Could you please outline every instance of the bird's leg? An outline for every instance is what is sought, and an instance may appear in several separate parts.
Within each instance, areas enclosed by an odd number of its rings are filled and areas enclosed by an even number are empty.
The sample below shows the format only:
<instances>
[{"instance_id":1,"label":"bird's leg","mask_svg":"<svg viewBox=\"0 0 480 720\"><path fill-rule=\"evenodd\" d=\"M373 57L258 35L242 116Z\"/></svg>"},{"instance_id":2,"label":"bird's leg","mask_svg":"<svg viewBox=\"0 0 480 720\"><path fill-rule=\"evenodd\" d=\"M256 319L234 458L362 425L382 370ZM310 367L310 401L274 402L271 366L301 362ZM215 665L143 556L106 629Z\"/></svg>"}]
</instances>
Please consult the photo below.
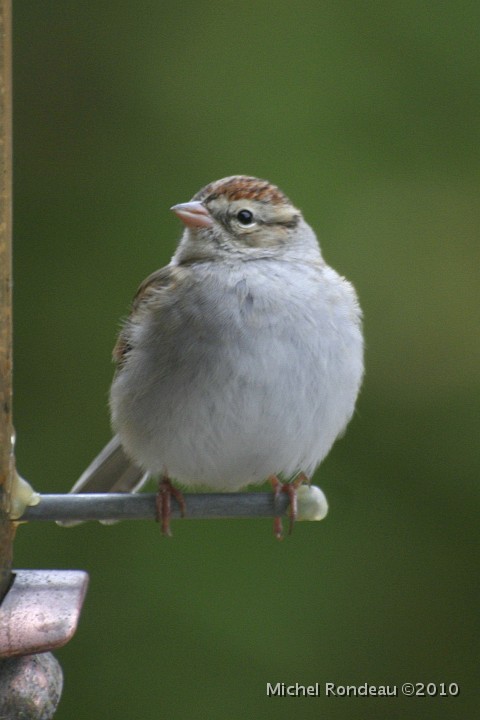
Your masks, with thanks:
<instances>
[{"instance_id":1,"label":"bird's leg","mask_svg":"<svg viewBox=\"0 0 480 720\"><path fill-rule=\"evenodd\" d=\"M171 511L171 497L173 496L179 504L181 517L185 516L185 501L182 493L176 488L172 484L165 471L159 481L158 491L156 497L156 515L157 522L161 522L162 535L168 536L172 535L170 527Z\"/></svg>"},{"instance_id":2,"label":"bird's leg","mask_svg":"<svg viewBox=\"0 0 480 720\"><path fill-rule=\"evenodd\" d=\"M283 486L283 491L287 493L290 499L289 514L289 534L292 534L295 521L297 517L297 490L303 482L310 483L308 477L302 472L297 475L297 477L290 483L285 483Z\"/></svg>"},{"instance_id":3,"label":"bird's leg","mask_svg":"<svg viewBox=\"0 0 480 720\"><path fill-rule=\"evenodd\" d=\"M281 483L277 476L271 476L270 479L274 493L274 501L276 501L282 491L287 494L290 502L289 507L289 534L292 533L297 514L297 491L299 486L304 482L309 483L309 478L302 472L297 475L294 481L290 482ZM274 533L277 539L283 539L283 530L281 516L274 517Z\"/></svg>"},{"instance_id":4,"label":"bird's leg","mask_svg":"<svg viewBox=\"0 0 480 720\"><path fill-rule=\"evenodd\" d=\"M277 476L271 476L269 479L273 489L274 497L274 501L275 505L279 497L282 490L282 484ZM283 528L282 519L280 515L279 515L274 518L274 534L278 541L283 539Z\"/></svg>"}]
</instances>

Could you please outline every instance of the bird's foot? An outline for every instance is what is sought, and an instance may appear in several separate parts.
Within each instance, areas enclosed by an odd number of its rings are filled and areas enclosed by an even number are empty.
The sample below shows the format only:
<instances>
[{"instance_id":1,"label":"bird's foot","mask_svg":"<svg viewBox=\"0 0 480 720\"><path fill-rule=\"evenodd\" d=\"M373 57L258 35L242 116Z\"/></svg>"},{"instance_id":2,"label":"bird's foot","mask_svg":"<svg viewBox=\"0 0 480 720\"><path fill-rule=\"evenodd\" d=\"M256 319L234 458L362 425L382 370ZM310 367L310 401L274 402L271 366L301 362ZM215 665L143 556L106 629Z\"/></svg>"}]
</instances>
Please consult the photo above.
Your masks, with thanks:
<instances>
[{"instance_id":1,"label":"bird's foot","mask_svg":"<svg viewBox=\"0 0 480 720\"><path fill-rule=\"evenodd\" d=\"M275 502L282 492L287 494L290 502L289 507L289 534L292 534L293 529L297 515L297 491L300 485L304 482L310 482L304 473L299 473L294 481L282 483L277 476L272 476L270 479L274 494L274 500ZM282 540L284 536L282 520L281 516L274 517L274 532L275 536L278 540Z\"/></svg>"},{"instance_id":2,"label":"bird's foot","mask_svg":"<svg viewBox=\"0 0 480 720\"><path fill-rule=\"evenodd\" d=\"M173 496L179 505L181 517L185 516L185 501L183 495L178 489L174 487L166 474L160 478L156 499L156 520L161 523L162 535L170 537L172 536L170 525L171 515L171 497Z\"/></svg>"}]
</instances>

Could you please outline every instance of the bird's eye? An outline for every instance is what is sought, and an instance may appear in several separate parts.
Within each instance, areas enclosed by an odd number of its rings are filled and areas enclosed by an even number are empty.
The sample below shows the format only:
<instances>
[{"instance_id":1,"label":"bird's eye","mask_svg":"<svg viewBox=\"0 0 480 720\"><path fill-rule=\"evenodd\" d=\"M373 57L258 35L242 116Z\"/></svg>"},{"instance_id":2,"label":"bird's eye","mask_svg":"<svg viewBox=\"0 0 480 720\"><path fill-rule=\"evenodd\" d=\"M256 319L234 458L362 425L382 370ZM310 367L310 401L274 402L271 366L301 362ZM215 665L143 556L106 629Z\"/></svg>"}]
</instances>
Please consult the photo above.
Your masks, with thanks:
<instances>
[{"instance_id":1,"label":"bird's eye","mask_svg":"<svg viewBox=\"0 0 480 720\"><path fill-rule=\"evenodd\" d=\"M236 216L239 222L243 225L248 226L246 225L251 225L253 222L253 214L250 210L244 209L243 209L238 212Z\"/></svg>"}]
</instances>

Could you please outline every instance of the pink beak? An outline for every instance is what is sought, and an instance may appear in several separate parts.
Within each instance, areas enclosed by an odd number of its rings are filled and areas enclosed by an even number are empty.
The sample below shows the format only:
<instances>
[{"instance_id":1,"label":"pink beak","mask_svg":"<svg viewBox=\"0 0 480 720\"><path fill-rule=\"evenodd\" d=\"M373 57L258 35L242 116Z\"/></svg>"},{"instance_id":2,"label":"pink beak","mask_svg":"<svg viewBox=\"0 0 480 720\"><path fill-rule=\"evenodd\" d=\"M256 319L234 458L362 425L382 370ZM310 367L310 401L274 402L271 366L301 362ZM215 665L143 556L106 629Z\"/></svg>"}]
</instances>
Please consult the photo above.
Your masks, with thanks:
<instances>
[{"instance_id":1,"label":"pink beak","mask_svg":"<svg viewBox=\"0 0 480 720\"><path fill-rule=\"evenodd\" d=\"M208 227L213 224L213 220L207 208L200 201L192 201L175 205L171 209L182 221L187 227Z\"/></svg>"}]
</instances>

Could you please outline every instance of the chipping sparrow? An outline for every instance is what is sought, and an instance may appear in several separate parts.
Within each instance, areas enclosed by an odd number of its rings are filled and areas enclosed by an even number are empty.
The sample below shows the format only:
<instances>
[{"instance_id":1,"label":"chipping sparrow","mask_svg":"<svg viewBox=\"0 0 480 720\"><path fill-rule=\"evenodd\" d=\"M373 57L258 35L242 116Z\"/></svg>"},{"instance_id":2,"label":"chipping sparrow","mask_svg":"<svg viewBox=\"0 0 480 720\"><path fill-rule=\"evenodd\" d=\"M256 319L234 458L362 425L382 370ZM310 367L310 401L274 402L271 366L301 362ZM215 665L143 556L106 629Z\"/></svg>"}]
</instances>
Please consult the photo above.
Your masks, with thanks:
<instances>
[{"instance_id":1,"label":"chipping sparrow","mask_svg":"<svg viewBox=\"0 0 480 720\"><path fill-rule=\"evenodd\" d=\"M71 492L135 491L153 474L173 479L186 488L201 485L216 490L236 490L271 478L278 493L278 479L309 478L352 417L363 374L363 345L360 310L354 288L324 262L314 232L284 194L269 182L246 176L232 176L207 185L189 201L171 208L186 227L170 264L152 274L140 285L129 317L119 335L113 354L117 367L110 394L112 423L117 434L81 476ZM163 504L163 528L168 533L168 508ZM167 480L162 486L164 501L173 488ZM295 482L285 486L294 500Z\"/></svg>"}]
</instances>

